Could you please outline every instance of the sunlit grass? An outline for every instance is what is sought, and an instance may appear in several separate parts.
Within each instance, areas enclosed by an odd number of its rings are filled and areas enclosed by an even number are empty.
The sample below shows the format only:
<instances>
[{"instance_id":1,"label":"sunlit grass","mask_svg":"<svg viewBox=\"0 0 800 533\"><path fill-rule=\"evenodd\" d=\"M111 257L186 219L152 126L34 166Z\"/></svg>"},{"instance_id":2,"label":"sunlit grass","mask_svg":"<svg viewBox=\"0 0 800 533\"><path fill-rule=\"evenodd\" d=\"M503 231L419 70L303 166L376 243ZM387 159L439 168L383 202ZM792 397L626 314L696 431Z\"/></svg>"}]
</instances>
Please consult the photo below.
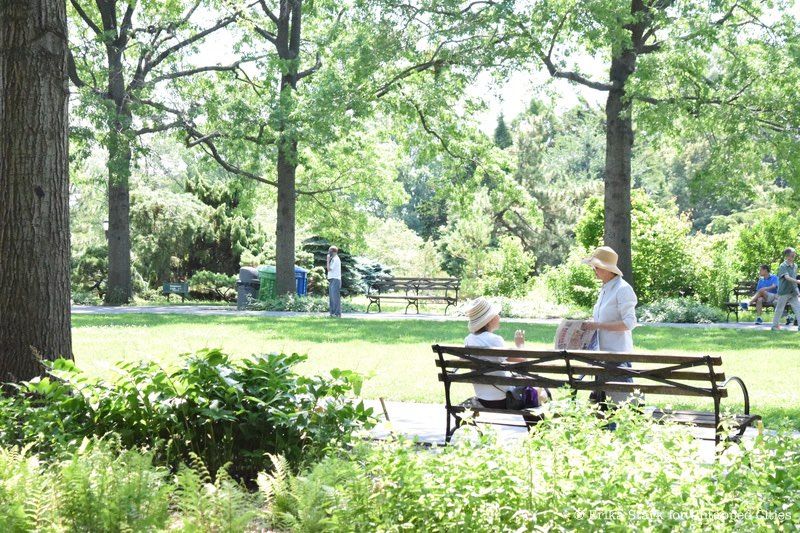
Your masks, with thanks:
<instances>
[{"instance_id":1,"label":"sunlit grass","mask_svg":"<svg viewBox=\"0 0 800 533\"><path fill-rule=\"evenodd\" d=\"M78 365L94 374L107 376L115 362L150 359L166 366L174 365L179 354L207 347L218 347L235 356L277 351L305 353L310 357L300 370L309 373L324 372L335 367L355 370L369 376L363 392L365 397L408 401L443 402L442 385L437 381L431 345L435 343L462 343L467 331L464 323L456 321L440 322L409 320L339 320L311 317L282 318L264 317L131 314L127 315L77 315L73 317L75 354ZM800 333L715 329L688 329L641 327L633 333L637 350L648 352L722 355L725 374L741 376L749 388L754 412L764 415L768 424L788 423L800 429ZM513 330L523 327L530 347L550 347L556 328L550 325L512 323L503 325L499 333L507 339L513 338ZM722 404L733 407L742 397L733 387L730 400ZM648 402L663 404L671 399L653 396ZM685 404L710 408L710 401ZM459 392L466 396L469 388L462 388Z\"/></svg>"}]
</instances>

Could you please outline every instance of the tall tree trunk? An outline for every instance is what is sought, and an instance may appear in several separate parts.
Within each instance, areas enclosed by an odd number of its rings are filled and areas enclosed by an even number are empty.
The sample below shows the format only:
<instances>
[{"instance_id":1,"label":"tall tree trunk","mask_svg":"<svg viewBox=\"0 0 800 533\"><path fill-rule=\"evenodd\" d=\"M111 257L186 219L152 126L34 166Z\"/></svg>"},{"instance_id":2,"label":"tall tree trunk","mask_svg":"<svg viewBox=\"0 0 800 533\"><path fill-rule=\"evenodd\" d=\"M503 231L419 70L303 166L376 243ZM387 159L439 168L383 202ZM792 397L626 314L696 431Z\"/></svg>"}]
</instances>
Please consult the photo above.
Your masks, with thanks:
<instances>
[{"instance_id":1,"label":"tall tree trunk","mask_svg":"<svg viewBox=\"0 0 800 533\"><path fill-rule=\"evenodd\" d=\"M296 214L296 176L298 143L293 134L287 132L288 128L283 122L289 113L296 84L296 73L292 72L282 76L281 91L281 133L278 145L277 172L278 183L277 200L276 249L276 294L281 295L295 293L295 236Z\"/></svg>"},{"instance_id":2,"label":"tall tree trunk","mask_svg":"<svg viewBox=\"0 0 800 533\"><path fill-rule=\"evenodd\" d=\"M625 100L625 84L635 68L636 56L633 51L626 51L612 59L611 76L612 88L609 92L606 105L606 119L607 123L606 142L604 213L604 242L619 254L619 266L626 280L633 285L631 238L631 159L634 136L632 125L631 102Z\"/></svg>"},{"instance_id":3,"label":"tall tree trunk","mask_svg":"<svg viewBox=\"0 0 800 533\"><path fill-rule=\"evenodd\" d=\"M109 75L108 91L114 111L109 119L108 156L108 240L109 276L105 300L107 304L115 305L128 303L132 297L131 276L130 195L129 186L132 156L130 134L132 119L123 74L122 50L109 44L108 53Z\"/></svg>"},{"instance_id":4,"label":"tall tree trunk","mask_svg":"<svg viewBox=\"0 0 800 533\"><path fill-rule=\"evenodd\" d=\"M118 120L109 133L108 152L108 240L109 273L105 303L112 305L127 304L132 297L131 276L130 198L129 183L132 156L130 142Z\"/></svg>"},{"instance_id":5,"label":"tall tree trunk","mask_svg":"<svg viewBox=\"0 0 800 533\"><path fill-rule=\"evenodd\" d=\"M41 374L43 368L37 358L72 357L70 321L70 292L69 275L70 253L69 221L67 42L66 6L64 0L5 0L0 3L0 380L27 380Z\"/></svg>"},{"instance_id":6,"label":"tall tree trunk","mask_svg":"<svg viewBox=\"0 0 800 533\"><path fill-rule=\"evenodd\" d=\"M295 289L295 245L296 201L295 190L297 150L297 141L292 139L283 139L279 145L277 165L278 188L277 195L276 257L276 293L280 295L293 293Z\"/></svg>"}]
</instances>

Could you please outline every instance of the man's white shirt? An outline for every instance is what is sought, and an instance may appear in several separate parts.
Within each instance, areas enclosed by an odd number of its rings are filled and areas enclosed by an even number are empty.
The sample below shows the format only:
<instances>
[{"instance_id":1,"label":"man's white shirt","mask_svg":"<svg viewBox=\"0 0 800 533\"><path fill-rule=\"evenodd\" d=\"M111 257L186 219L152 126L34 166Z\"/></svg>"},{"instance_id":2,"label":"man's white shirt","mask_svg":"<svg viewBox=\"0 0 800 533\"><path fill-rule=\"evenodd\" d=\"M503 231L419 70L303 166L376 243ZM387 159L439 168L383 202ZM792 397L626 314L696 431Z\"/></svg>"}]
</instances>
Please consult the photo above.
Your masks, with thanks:
<instances>
[{"instance_id":1,"label":"man's white shirt","mask_svg":"<svg viewBox=\"0 0 800 533\"><path fill-rule=\"evenodd\" d=\"M341 280L341 262L339 257L336 255L330 259L329 264L329 270L327 276L328 279L337 279Z\"/></svg>"}]
</instances>

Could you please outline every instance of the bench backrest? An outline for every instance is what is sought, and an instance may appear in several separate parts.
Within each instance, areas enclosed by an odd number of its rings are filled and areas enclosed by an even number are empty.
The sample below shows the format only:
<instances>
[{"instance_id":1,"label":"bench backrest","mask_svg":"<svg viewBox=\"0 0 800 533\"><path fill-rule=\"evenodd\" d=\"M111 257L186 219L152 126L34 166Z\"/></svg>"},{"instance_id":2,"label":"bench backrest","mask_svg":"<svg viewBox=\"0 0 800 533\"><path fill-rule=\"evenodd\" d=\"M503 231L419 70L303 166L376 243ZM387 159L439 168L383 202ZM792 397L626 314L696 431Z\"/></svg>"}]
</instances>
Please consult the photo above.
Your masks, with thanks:
<instances>
[{"instance_id":1,"label":"bench backrest","mask_svg":"<svg viewBox=\"0 0 800 533\"><path fill-rule=\"evenodd\" d=\"M419 295L427 293L440 292L444 291L446 293L453 291L456 296L460 288L460 279L456 278L431 278L409 277L393 277L389 278L380 278L372 283L368 288L370 293L397 292Z\"/></svg>"},{"instance_id":2,"label":"bench backrest","mask_svg":"<svg viewBox=\"0 0 800 533\"><path fill-rule=\"evenodd\" d=\"M747 280L743 280L736 283L732 290L733 295L738 297L741 296L750 296L755 293L756 282L751 281Z\"/></svg>"},{"instance_id":3,"label":"bench backrest","mask_svg":"<svg viewBox=\"0 0 800 533\"><path fill-rule=\"evenodd\" d=\"M575 390L599 390L630 393L637 391L645 394L710 397L717 401L728 395L723 383L726 375L719 368L722 362L720 357L704 356L621 353L592 351L538 350L519 350L433 345L433 350L437 355L436 365L439 369L439 381L444 382L448 406L450 405L449 386L453 383L524 386L528 385L555 388L567 386ZM524 358L524 362L503 362L498 359L507 357ZM515 374L510 377L490 374L499 371L509 371ZM617 367L622 362L633 362L633 368ZM599 383L592 379L581 379L585 377L600 377L605 382ZM488 357L499 360L484 360L476 357ZM634 378L633 383L623 381L629 377Z\"/></svg>"}]
</instances>

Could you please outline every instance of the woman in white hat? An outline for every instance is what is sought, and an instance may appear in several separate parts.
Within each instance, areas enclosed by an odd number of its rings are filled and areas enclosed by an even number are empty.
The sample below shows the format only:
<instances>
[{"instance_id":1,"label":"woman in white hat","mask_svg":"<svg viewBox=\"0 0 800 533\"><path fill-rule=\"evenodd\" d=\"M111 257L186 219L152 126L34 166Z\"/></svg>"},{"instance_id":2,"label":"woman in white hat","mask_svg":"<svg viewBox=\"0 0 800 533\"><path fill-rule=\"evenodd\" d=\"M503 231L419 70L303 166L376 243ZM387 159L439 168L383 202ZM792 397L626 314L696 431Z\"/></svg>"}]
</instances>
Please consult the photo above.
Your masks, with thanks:
<instances>
[{"instance_id":1,"label":"woman in white hat","mask_svg":"<svg viewBox=\"0 0 800 533\"><path fill-rule=\"evenodd\" d=\"M470 333L465 339L465 347L488 348L505 348L505 342L502 337L494 333L500 326L500 305L489 303L483 296L471 301L464 311L469 320L469 329ZM506 391L514 389L513 386L474 384L476 398L485 408L506 409ZM490 357L477 357L477 358L498 363L509 361L515 363L525 359ZM524 345L524 334L520 329L515 334L515 344L519 349ZM505 371L490 372L490 375L510 377L512 373Z\"/></svg>"},{"instance_id":2,"label":"woman in white hat","mask_svg":"<svg viewBox=\"0 0 800 533\"><path fill-rule=\"evenodd\" d=\"M621 270L617 267L618 255L614 250L605 245L594 250L591 256L582 261L594 269L595 276L603 283L593 313L593 321L584 323L585 328L598 330L598 343L597 347L600 351L621 352L633 352L632 330L636 327L636 317L635 310L638 300L632 288L623 278ZM618 402L625 400L627 395L623 393L612 394L611 399ZM624 363L620 366L626 366L630 367L630 363Z\"/></svg>"}]
</instances>

